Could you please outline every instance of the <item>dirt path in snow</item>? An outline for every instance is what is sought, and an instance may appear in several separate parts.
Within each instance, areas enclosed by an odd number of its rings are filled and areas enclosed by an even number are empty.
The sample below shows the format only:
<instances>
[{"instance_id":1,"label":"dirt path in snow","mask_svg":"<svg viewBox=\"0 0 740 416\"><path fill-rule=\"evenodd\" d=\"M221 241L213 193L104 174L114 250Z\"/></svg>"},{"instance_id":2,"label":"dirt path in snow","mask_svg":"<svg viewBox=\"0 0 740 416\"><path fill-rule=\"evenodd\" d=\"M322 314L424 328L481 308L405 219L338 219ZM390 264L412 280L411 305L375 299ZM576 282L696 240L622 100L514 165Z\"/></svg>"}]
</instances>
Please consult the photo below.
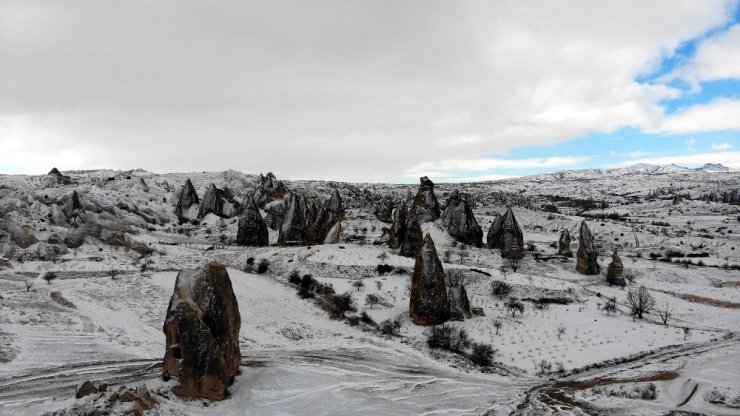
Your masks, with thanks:
<instances>
[{"instance_id":1,"label":"dirt path in snow","mask_svg":"<svg viewBox=\"0 0 740 416\"><path fill-rule=\"evenodd\" d=\"M644 375L636 377L618 377L614 375L625 370L639 370L641 367L659 362L664 363L678 358L690 356L697 356L703 353L738 344L740 340L731 340L719 343L715 342L678 348L660 352L646 356L634 361L604 368L575 376L573 379L553 382L535 387L528 392L525 398L511 414L516 415L539 414L594 415L605 415L630 414L628 409L624 409L622 414L616 409L600 409L591 404L576 399L573 394L578 391L603 386L627 383L662 381L672 380L680 376L678 371L646 371ZM678 408L690 400L690 395L682 404L676 404Z\"/></svg>"}]
</instances>

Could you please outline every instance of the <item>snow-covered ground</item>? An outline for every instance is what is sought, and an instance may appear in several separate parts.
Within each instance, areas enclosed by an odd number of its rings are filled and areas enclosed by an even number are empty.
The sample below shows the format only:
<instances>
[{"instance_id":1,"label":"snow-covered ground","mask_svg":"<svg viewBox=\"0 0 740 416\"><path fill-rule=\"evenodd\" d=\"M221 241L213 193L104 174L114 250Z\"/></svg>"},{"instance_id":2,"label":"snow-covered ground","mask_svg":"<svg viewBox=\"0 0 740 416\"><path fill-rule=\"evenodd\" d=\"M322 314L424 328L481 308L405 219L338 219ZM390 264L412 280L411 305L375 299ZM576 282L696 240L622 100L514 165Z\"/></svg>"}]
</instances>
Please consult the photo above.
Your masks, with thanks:
<instances>
[{"instance_id":1,"label":"snow-covered ground","mask_svg":"<svg viewBox=\"0 0 740 416\"><path fill-rule=\"evenodd\" d=\"M675 410L715 414L739 414L732 401L739 395L740 266L740 209L737 205L699 200L709 191L740 188L740 173L677 172L660 174L578 171L490 183L437 186L440 202L456 187L476 197L475 216L486 234L494 213L504 211L503 199L511 204L529 248L517 272L506 268L498 252L455 243L438 222L423 224L423 232L431 234L445 270L462 272L471 306L481 308L483 315L449 325L465 329L473 341L489 343L496 349L494 368L482 369L460 355L427 348L427 328L414 326L408 319L410 278L415 262L381 244L384 224L362 210L364 189L382 195L405 195L412 186L293 182L288 185L325 197L337 186L350 209L343 224L343 244L302 247L245 248L229 244L236 234L236 218L222 220L210 214L198 225L177 225L172 212L175 191L189 177L201 196L210 182L229 187L240 197L254 187L257 177L236 172L156 175L141 171L72 173L76 185L48 185L43 177L0 176L0 215L28 227L39 241L0 262L0 415L34 415L74 405L73 386L87 379L105 379L113 384L145 381L160 404L150 414L428 414L593 413L604 407L621 414L662 414ZM164 348L163 321L177 271L214 260L226 263L240 305L243 366L227 400L218 403L182 400L172 395L159 377ZM133 238L154 250L145 260L135 252L93 239L48 261L35 257L39 246L67 229L47 222L56 205L45 201L69 194L75 188L83 200L112 209ZM359 314L364 311L376 322L400 318L403 324L397 337L386 337L372 327L333 319L311 299L300 299L287 277L294 271L352 295ZM616 247L632 282L625 288L608 286L603 274L585 277L575 272L575 259L555 256L554 243L563 229L570 230L577 251L577 230L585 215L600 249L599 261L604 272ZM664 326L655 310L641 320L631 318L626 301L627 290L646 286L660 308L673 312ZM512 316L491 292L492 281L505 281L525 304L525 313ZM567 298L569 302L538 309L533 301L543 296ZM561 374L535 374L543 360L563 369ZM248 259L269 261L267 273L256 274ZM588 198L609 204L607 208L574 208ZM602 310L609 297L617 300L618 313L608 314ZM656 396L652 401L638 398L651 384L655 384ZM135 212L159 216L168 221L147 223ZM56 271L59 277L50 284L40 278L47 271ZM544 203L557 204L559 214L541 210ZM366 301L368 294L378 295L382 303L370 306ZM560 392L569 396L568 403L554 403ZM687 194L694 199L674 202L673 196ZM391 272L380 274L377 265L392 266ZM670 252L681 253L671 262L663 261ZM277 241L277 232L270 230L270 242ZM137 179L145 179L148 191Z\"/></svg>"}]
</instances>

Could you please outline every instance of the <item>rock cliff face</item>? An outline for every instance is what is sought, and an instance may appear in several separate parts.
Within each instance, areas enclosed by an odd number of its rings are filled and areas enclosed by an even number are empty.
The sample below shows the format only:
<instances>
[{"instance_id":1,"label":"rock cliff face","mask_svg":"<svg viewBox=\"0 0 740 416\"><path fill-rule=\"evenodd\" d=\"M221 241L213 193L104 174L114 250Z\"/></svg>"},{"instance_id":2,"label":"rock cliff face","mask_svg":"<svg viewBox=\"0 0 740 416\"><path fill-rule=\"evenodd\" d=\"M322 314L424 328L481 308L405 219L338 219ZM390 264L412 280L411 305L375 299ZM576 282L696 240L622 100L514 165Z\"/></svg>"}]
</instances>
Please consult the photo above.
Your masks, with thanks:
<instances>
[{"instance_id":1,"label":"rock cliff face","mask_svg":"<svg viewBox=\"0 0 740 416\"><path fill-rule=\"evenodd\" d=\"M251 196L244 199L243 207L243 212L239 219L236 242L238 245L247 246L265 246L269 245L269 236L267 226L260 213L259 209Z\"/></svg>"},{"instance_id":2,"label":"rock cliff face","mask_svg":"<svg viewBox=\"0 0 740 416\"><path fill-rule=\"evenodd\" d=\"M569 231L565 228L561 233L558 244L558 254L561 255L570 257L572 256L571 243L571 237Z\"/></svg>"},{"instance_id":3,"label":"rock cliff face","mask_svg":"<svg viewBox=\"0 0 740 416\"><path fill-rule=\"evenodd\" d=\"M491 249L500 249L503 258L517 259L524 257L524 251L523 234L520 228L511 208L509 207L503 216L496 218L490 228L488 234L487 247Z\"/></svg>"},{"instance_id":4,"label":"rock cliff face","mask_svg":"<svg viewBox=\"0 0 740 416\"><path fill-rule=\"evenodd\" d=\"M399 254L408 257L416 257L424 242L424 238L422 232L420 224L417 218L417 214L416 210L412 209L408 213L405 223L405 231L401 245Z\"/></svg>"},{"instance_id":5,"label":"rock cliff face","mask_svg":"<svg viewBox=\"0 0 740 416\"><path fill-rule=\"evenodd\" d=\"M448 234L456 240L460 242L478 247L482 246L482 237L483 233L475 218L471 207L466 198L460 194L456 189L449 198L445 205L444 213L442 215L442 224L447 230Z\"/></svg>"},{"instance_id":6,"label":"rock cliff face","mask_svg":"<svg viewBox=\"0 0 740 416\"><path fill-rule=\"evenodd\" d=\"M175 213L180 223L184 223L191 219L195 216L189 217L188 212L192 206L199 203L199 197L190 179L187 179L178 196L175 209Z\"/></svg>"},{"instance_id":7,"label":"rock cliff face","mask_svg":"<svg viewBox=\"0 0 740 416\"><path fill-rule=\"evenodd\" d=\"M434 183L427 177L425 176L420 178L420 184L418 192L414 198L413 209L416 213L418 221L421 223L434 221L439 218L441 213L440 206L434 191Z\"/></svg>"},{"instance_id":8,"label":"rock cliff face","mask_svg":"<svg viewBox=\"0 0 740 416\"><path fill-rule=\"evenodd\" d=\"M241 358L239 346L239 332L241 323L238 306L226 268L221 264L213 262L202 268L194 270L183 270L177 276L174 291L170 301L163 329L166 337L166 350L163 365L163 378L176 377L180 384L172 390L175 394L186 397L221 400L225 397L226 389L232 382L239 369Z\"/></svg>"},{"instance_id":9,"label":"rock cliff face","mask_svg":"<svg viewBox=\"0 0 740 416\"><path fill-rule=\"evenodd\" d=\"M76 190L69 197L65 196L65 200L64 207L63 211L66 219L70 221L75 221L80 214L84 211L83 206L79 197Z\"/></svg>"},{"instance_id":10,"label":"rock cliff face","mask_svg":"<svg viewBox=\"0 0 740 416\"><path fill-rule=\"evenodd\" d=\"M203 219L207 214L212 213L223 218L230 218L236 216L239 212L241 208L240 204L236 200L235 195L227 188L221 189L217 188L212 182L206 192L200 204L198 214L198 219Z\"/></svg>"},{"instance_id":11,"label":"rock cliff face","mask_svg":"<svg viewBox=\"0 0 740 416\"><path fill-rule=\"evenodd\" d=\"M596 275L600 273L600 266L598 262L598 251L592 235L585 221L581 223L579 239L580 243L577 254L576 269L579 273L587 275Z\"/></svg>"},{"instance_id":12,"label":"rock cliff face","mask_svg":"<svg viewBox=\"0 0 740 416\"><path fill-rule=\"evenodd\" d=\"M449 318L449 304L445 274L435 248L432 238L427 234L418 253L412 278L409 311L410 318L417 325L437 325L446 322Z\"/></svg>"},{"instance_id":13,"label":"rock cliff face","mask_svg":"<svg viewBox=\"0 0 740 416\"><path fill-rule=\"evenodd\" d=\"M450 320L462 321L465 319L469 319L472 317L470 305L465 287L461 282L459 283L448 282L449 284L448 292L449 306L449 312Z\"/></svg>"}]
</instances>

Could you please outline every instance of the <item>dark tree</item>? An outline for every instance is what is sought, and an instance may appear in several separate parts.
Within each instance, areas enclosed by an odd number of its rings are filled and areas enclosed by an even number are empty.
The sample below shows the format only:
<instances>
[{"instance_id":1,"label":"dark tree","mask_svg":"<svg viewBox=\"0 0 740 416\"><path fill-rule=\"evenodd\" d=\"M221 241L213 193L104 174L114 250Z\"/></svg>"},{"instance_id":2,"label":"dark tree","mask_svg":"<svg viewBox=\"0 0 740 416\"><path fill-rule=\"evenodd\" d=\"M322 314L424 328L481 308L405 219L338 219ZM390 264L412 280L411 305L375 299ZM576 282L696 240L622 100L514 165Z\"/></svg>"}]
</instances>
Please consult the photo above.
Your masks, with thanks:
<instances>
[{"instance_id":1,"label":"dark tree","mask_svg":"<svg viewBox=\"0 0 740 416\"><path fill-rule=\"evenodd\" d=\"M512 290L511 286L504 282L498 281L494 281L492 284L492 294L502 300L511 294Z\"/></svg>"},{"instance_id":2,"label":"dark tree","mask_svg":"<svg viewBox=\"0 0 740 416\"><path fill-rule=\"evenodd\" d=\"M641 286L636 290L630 290L627 295L627 302L631 308L631 313L633 317L637 317L638 319L642 319L644 314L647 313L653 309L655 305L655 301L645 286Z\"/></svg>"}]
</instances>

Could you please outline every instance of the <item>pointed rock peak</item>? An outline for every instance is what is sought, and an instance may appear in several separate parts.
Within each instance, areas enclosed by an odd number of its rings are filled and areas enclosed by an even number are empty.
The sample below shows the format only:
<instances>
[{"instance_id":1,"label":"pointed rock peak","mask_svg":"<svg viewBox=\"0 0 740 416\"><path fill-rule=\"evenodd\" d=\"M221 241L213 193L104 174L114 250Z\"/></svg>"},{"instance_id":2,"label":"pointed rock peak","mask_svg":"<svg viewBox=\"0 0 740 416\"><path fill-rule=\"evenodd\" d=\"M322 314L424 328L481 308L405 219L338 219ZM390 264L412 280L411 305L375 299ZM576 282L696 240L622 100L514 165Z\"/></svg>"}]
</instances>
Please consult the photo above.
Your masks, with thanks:
<instances>
[{"instance_id":1,"label":"pointed rock peak","mask_svg":"<svg viewBox=\"0 0 740 416\"><path fill-rule=\"evenodd\" d=\"M424 177L420 177L420 190L434 190L434 183L427 177L429 176L422 176Z\"/></svg>"},{"instance_id":2,"label":"pointed rock peak","mask_svg":"<svg viewBox=\"0 0 740 416\"><path fill-rule=\"evenodd\" d=\"M62 176L61 172L55 167L54 166L48 174L51 175L53 175Z\"/></svg>"},{"instance_id":3,"label":"pointed rock peak","mask_svg":"<svg viewBox=\"0 0 740 416\"><path fill-rule=\"evenodd\" d=\"M435 249L434 241L429 233L427 233L424 238L423 241L423 246L428 248Z\"/></svg>"},{"instance_id":4,"label":"pointed rock peak","mask_svg":"<svg viewBox=\"0 0 740 416\"><path fill-rule=\"evenodd\" d=\"M567 241L570 242L571 240L571 239L569 231L566 229L565 229L561 232L560 241L563 242Z\"/></svg>"}]
</instances>

